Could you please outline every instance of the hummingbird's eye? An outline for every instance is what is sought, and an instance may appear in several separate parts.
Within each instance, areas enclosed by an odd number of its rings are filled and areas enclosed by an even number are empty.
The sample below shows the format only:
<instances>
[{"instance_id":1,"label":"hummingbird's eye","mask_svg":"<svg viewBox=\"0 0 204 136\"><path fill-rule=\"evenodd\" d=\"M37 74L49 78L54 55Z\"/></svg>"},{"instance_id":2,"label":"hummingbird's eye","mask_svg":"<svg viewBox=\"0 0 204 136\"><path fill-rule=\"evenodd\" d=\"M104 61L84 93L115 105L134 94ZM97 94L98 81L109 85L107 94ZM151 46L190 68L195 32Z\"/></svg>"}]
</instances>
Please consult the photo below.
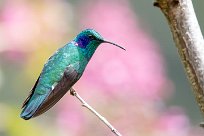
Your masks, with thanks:
<instances>
[{"instance_id":1,"label":"hummingbird's eye","mask_svg":"<svg viewBox=\"0 0 204 136\"><path fill-rule=\"evenodd\" d=\"M95 40L96 38L92 35L88 35L88 36L91 40Z\"/></svg>"}]
</instances>

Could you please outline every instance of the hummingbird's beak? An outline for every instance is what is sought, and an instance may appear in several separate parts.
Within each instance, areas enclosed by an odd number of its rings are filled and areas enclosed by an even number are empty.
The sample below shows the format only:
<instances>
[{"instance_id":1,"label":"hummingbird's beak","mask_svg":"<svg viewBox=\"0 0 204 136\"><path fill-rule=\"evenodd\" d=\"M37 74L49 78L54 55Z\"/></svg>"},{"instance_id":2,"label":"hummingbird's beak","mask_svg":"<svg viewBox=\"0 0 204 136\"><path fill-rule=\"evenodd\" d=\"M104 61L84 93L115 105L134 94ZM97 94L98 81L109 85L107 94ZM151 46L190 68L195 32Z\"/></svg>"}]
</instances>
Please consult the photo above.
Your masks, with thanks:
<instances>
[{"instance_id":1,"label":"hummingbird's beak","mask_svg":"<svg viewBox=\"0 0 204 136\"><path fill-rule=\"evenodd\" d=\"M112 42L111 42L104 40L103 39L102 43L108 43L116 46L124 50L126 50L126 49Z\"/></svg>"}]
</instances>

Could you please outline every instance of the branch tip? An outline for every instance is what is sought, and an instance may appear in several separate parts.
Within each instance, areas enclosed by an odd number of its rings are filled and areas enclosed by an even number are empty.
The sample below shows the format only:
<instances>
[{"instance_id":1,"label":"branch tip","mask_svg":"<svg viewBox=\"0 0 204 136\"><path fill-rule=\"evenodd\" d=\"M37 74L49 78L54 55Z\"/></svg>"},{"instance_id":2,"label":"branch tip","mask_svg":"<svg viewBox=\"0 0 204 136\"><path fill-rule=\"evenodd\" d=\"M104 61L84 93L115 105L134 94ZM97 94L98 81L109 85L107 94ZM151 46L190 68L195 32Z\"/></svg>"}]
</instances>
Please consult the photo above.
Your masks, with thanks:
<instances>
[{"instance_id":1,"label":"branch tip","mask_svg":"<svg viewBox=\"0 0 204 136\"><path fill-rule=\"evenodd\" d=\"M153 1L153 6L160 8L160 6L158 2L156 0L154 3Z\"/></svg>"}]
</instances>

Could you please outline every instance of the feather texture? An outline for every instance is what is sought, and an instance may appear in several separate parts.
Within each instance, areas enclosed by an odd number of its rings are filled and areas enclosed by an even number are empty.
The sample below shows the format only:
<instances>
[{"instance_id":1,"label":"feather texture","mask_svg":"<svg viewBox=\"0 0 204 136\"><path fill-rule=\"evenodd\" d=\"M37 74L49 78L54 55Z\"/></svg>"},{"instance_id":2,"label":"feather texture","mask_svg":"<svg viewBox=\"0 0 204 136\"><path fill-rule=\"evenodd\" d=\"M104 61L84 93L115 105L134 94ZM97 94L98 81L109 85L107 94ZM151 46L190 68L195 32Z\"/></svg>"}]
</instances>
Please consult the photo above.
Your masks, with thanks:
<instances>
[{"instance_id":1,"label":"feather texture","mask_svg":"<svg viewBox=\"0 0 204 136\"><path fill-rule=\"evenodd\" d=\"M70 42L63 47L57 50L48 60L45 64L41 73L39 77L26 100L24 102L22 107L23 109L21 113L22 118L27 120L33 117L35 117L45 112L55 105L66 93L79 79L82 75L89 61L93 55L95 51L100 44L104 42L119 46L115 44L104 40L102 36L98 33L92 29L86 29L80 33Z\"/></svg>"},{"instance_id":2,"label":"feather texture","mask_svg":"<svg viewBox=\"0 0 204 136\"><path fill-rule=\"evenodd\" d=\"M75 71L72 67L68 67L59 83L57 84L51 92L49 96L48 97L37 110L34 114L33 117L35 117L45 112L55 105L67 92L79 78L80 75L78 74L76 70Z\"/></svg>"},{"instance_id":3,"label":"feather texture","mask_svg":"<svg viewBox=\"0 0 204 136\"><path fill-rule=\"evenodd\" d=\"M53 89L53 90L50 91L49 95L47 94L40 94L34 93L36 85L39 83L39 78L36 82L36 83L31 91L30 95L28 97L24 103L23 106L24 108L21 114L21 117L27 120L33 117L35 117L45 112L55 105L66 93L80 77L80 75L73 67L69 66L70 67L67 67L62 77L62 78Z\"/></svg>"}]
</instances>

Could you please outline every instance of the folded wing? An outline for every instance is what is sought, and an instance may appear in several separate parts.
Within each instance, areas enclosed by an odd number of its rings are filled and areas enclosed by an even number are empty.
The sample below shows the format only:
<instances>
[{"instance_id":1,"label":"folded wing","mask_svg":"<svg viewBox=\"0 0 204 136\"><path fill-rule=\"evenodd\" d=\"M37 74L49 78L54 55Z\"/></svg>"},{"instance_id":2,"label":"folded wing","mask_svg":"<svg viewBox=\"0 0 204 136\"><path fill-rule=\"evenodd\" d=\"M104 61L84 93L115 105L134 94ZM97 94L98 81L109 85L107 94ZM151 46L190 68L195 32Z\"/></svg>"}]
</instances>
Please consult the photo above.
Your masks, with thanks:
<instances>
[{"instance_id":1,"label":"folded wing","mask_svg":"<svg viewBox=\"0 0 204 136\"><path fill-rule=\"evenodd\" d=\"M39 116L40 115L48 110L56 104L67 92L75 83L80 77L80 75L73 67L69 66L70 67L67 67L60 81L58 81L58 82L50 92L49 94L35 94L35 89L39 81L39 78L36 82L36 83L31 91L30 95L28 97L25 101L23 105L23 110L21 114L21 117L27 120L33 117Z\"/></svg>"}]
</instances>

